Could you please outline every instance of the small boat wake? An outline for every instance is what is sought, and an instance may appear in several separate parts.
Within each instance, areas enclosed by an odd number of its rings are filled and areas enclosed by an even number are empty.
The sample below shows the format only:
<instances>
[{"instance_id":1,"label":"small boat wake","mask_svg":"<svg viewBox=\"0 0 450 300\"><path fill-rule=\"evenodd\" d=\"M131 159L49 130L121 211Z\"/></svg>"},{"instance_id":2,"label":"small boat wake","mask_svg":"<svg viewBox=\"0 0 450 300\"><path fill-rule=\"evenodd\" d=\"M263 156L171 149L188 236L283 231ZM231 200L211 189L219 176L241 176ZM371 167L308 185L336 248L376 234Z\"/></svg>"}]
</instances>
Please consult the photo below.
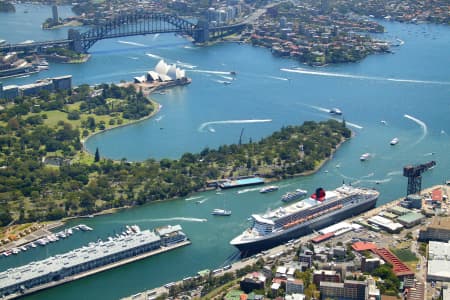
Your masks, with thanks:
<instances>
[{"instance_id":1,"label":"small boat wake","mask_svg":"<svg viewBox=\"0 0 450 300\"><path fill-rule=\"evenodd\" d=\"M393 171L389 172L385 175L390 176L398 176L402 174L402 172L400 171Z\"/></svg>"},{"instance_id":2,"label":"small boat wake","mask_svg":"<svg viewBox=\"0 0 450 300\"><path fill-rule=\"evenodd\" d=\"M177 60L176 63L180 66L184 68L191 69L193 69L197 67L197 66L191 64L185 63L181 61Z\"/></svg>"},{"instance_id":3,"label":"small boat wake","mask_svg":"<svg viewBox=\"0 0 450 300\"><path fill-rule=\"evenodd\" d=\"M215 121L205 122L200 125L198 129L199 132L204 132L204 129L209 126L211 125L220 124L242 124L259 123L263 123L272 122L272 119L249 119L247 120L231 120Z\"/></svg>"},{"instance_id":4,"label":"small boat wake","mask_svg":"<svg viewBox=\"0 0 450 300\"><path fill-rule=\"evenodd\" d=\"M366 175L361 177L361 179L365 178L369 178L374 176L374 173L372 173L374 172L370 173Z\"/></svg>"},{"instance_id":5,"label":"small boat wake","mask_svg":"<svg viewBox=\"0 0 450 300\"><path fill-rule=\"evenodd\" d=\"M212 127L208 127L208 131L212 133L215 133L217 131Z\"/></svg>"},{"instance_id":6,"label":"small boat wake","mask_svg":"<svg viewBox=\"0 0 450 300\"><path fill-rule=\"evenodd\" d=\"M260 190L260 188L248 188L246 189L245 189L237 191L238 194L241 194L249 192L256 191Z\"/></svg>"},{"instance_id":7,"label":"small boat wake","mask_svg":"<svg viewBox=\"0 0 450 300\"><path fill-rule=\"evenodd\" d=\"M424 84L443 85L450 85L450 82L442 81L415 80L413 79L390 78L378 77L374 76L356 75L343 73L339 73L319 71L312 70L300 68L291 69L287 68L282 68L281 71L293 73L297 73L307 75L320 76L327 77L346 78L364 80L386 81L402 83Z\"/></svg>"},{"instance_id":8,"label":"small boat wake","mask_svg":"<svg viewBox=\"0 0 450 300\"><path fill-rule=\"evenodd\" d=\"M154 222L173 221L177 221L196 222L207 222L207 219L201 218L180 217L172 217L170 218L166 218L148 219L143 221L147 221ZM137 221L132 221L135 222Z\"/></svg>"},{"instance_id":9,"label":"small boat wake","mask_svg":"<svg viewBox=\"0 0 450 300\"><path fill-rule=\"evenodd\" d=\"M219 76L221 77L229 81L231 81L235 79L232 77L221 75Z\"/></svg>"},{"instance_id":10,"label":"small boat wake","mask_svg":"<svg viewBox=\"0 0 450 300\"><path fill-rule=\"evenodd\" d=\"M329 113L330 111L331 110L323 107L322 107L311 105L306 105L309 106L311 108L315 109L319 111Z\"/></svg>"},{"instance_id":11,"label":"small boat wake","mask_svg":"<svg viewBox=\"0 0 450 300\"><path fill-rule=\"evenodd\" d=\"M364 127L360 125L350 122L349 123L346 119L345 124L348 126L358 129L363 129ZM339 122L343 121L337 118L330 118Z\"/></svg>"},{"instance_id":12,"label":"small boat wake","mask_svg":"<svg viewBox=\"0 0 450 300\"><path fill-rule=\"evenodd\" d=\"M268 76L268 78L277 80L286 81L290 81L290 79L288 78L273 76Z\"/></svg>"},{"instance_id":13,"label":"small boat wake","mask_svg":"<svg viewBox=\"0 0 450 300\"><path fill-rule=\"evenodd\" d=\"M436 152L428 152L430 153L425 153L424 156L431 156L436 154Z\"/></svg>"},{"instance_id":14,"label":"small boat wake","mask_svg":"<svg viewBox=\"0 0 450 300\"><path fill-rule=\"evenodd\" d=\"M164 117L164 115L162 115L156 118L155 119L156 123L157 122L161 121Z\"/></svg>"},{"instance_id":15,"label":"small boat wake","mask_svg":"<svg viewBox=\"0 0 450 300\"><path fill-rule=\"evenodd\" d=\"M135 42L127 41L119 40L118 43L130 45L141 47L148 47L147 45Z\"/></svg>"},{"instance_id":16,"label":"small boat wake","mask_svg":"<svg viewBox=\"0 0 450 300\"><path fill-rule=\"evenodd\" d=\"M154 35L152 39L154 41L161 35L158 33Z\"/></svg>"},{"instance_id":17,"label":"small boat wake","mask_svg":"<svg viewBox=\"0 0 450 300\"><path fill-rule=\"evenodd\" d=\"M183 200L187 201L190 201L203 198L205 196L194 196L192 197L190 197Z\"/></svg>"},{"instance_id":18,"label":"small boat wake","mask_svg":"<svg viewBox=\"0 0 450 300\"><path fill-rule=\"evenodd\" d=\"M127 57L130 59L134 60L138 60L140 58L138 57Z\"/></svg>"},{"instance_id":19,"label":"small boat wake","mask_svg":"<svg viewBox=\"0 0 450 300\"><path fill-rule=\"evenodd\" d=\"M150 53L146 53L147 56L155 59L164 59L160 56L155 54Z\"/></svg>"},{"instance_id":20,"label":"small boat wake","mask_svg":"<svg viewBox=\"0 0 450 300\"><path fill-rule=\"evenodd\" d=\"M201 204L207 201L209 198L204 198L204 199L196 201L197 204Z\"/></svg>"},{"instance_id":21,"label":"small boat wake","mask_svg":"<svg viewBox=\"0 0 450 300\"><path fill-rule=\"evenodd\" d=\"M426 123L414 117L407 114L405 114L404 117L411 120L416 123L421 127L423 132L419 139L417 139L417 141L412 145L415 145L419 143L425 138L428 133L428 129Z\"/></svg>"},{"instance_id":22,"label":"small boat wake","mask_svg":"<svg viewBox=\"0 0 450 300\"><path fill-rule=\"evenodd\" d=\"M190 70L190 72L204 73L209 74L226 75L231 75L232 73L233 72L225 71L221 71L205 70Z\"/></svg>"}]
</instances>

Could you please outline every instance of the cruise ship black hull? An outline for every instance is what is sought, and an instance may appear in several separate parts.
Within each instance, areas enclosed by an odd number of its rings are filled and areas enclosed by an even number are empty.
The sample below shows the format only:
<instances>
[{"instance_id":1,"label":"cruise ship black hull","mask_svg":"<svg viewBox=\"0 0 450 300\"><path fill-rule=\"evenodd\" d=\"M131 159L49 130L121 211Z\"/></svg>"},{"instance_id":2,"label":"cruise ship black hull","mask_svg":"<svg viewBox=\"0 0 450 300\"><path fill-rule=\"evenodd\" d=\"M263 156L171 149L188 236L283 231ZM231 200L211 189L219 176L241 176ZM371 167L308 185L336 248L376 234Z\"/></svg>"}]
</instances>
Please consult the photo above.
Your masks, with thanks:
<instances>
[{"instance_id":1,"label":"cruise ship black hull","mask_svg":"<svg viewBox=\"0 0 450 300\"><path fill-rule=\"evenodd\" d=\"M268 235L264 238L246 243L237 244L233 245L241 251L241 257L246 257L267 249L269 249L293 239L295 239L334 224L343 220L359 214L375 207L377 198L375 198L370 200L343 208L337 211L321 216L288 229Z\"/></svg>"}]
</instances>

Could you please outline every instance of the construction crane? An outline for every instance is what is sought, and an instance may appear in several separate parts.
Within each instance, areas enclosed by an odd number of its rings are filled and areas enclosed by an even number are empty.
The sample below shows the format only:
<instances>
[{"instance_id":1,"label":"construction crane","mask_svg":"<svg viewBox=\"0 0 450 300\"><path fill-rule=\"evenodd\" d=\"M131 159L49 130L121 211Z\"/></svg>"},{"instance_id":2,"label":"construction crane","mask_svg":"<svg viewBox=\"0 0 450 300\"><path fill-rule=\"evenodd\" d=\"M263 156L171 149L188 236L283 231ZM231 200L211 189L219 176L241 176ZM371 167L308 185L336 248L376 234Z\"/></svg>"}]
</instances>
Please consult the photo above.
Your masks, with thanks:
<instances>
[{"instance_id":1,"label":"construction crane","mask_svg":"<svg viewBox=\"0 0 450 300\"><path fill-rule=\"evenodd\" d=\"M407 177L408 179L407 192L407 196L413 194L420 194L421 188L421 182L422 178L421 174L425 171L431 168L436 165L436 161L430 161L430 162L414 166L410 165L404 167L403 170L403 176Z\"/></svg>"}]
</instances>

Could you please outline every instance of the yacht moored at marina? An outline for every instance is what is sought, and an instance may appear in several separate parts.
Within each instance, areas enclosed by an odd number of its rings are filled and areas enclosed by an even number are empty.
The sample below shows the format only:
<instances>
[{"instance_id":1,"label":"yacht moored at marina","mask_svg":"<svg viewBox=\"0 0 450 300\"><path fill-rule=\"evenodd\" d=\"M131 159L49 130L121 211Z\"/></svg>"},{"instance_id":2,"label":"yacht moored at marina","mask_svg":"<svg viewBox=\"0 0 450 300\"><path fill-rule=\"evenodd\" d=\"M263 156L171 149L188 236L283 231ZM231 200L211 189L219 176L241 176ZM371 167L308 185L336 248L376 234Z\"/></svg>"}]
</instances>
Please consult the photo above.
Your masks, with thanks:
<instances>
[{"instance_id":1,"label":"yacht moored at marina","mask_svg":"<svg viewBox=\"0 0 450 300\"><path fill-rule=\"evenodd\" d=\"M247 256L268 249L292 239L300 237L313 232L342 220L361 213L375 207L379 195L378 191L372 189L358 188L346 185L344 185L334 190L325 192L322 188L318 188L315 193L308 198L274 210L269 211L263 214L253 214L251 217L252 225L241 234L229 242L234 246L240 250L242 256Z\"/></svg>"},{"instance_id":2,"label":"yacht moored at marina","mask_svg":"<svg viewBox=\"0 0 450 300\"><path fill-rule=\"evenodd\" d=\"M307 193L307 191L302 189L296 189L296 190L292 192L288 192L282 196L281 200L284 202L290 202L298 199L306 195Z\"/></svg>"}]
</instances>

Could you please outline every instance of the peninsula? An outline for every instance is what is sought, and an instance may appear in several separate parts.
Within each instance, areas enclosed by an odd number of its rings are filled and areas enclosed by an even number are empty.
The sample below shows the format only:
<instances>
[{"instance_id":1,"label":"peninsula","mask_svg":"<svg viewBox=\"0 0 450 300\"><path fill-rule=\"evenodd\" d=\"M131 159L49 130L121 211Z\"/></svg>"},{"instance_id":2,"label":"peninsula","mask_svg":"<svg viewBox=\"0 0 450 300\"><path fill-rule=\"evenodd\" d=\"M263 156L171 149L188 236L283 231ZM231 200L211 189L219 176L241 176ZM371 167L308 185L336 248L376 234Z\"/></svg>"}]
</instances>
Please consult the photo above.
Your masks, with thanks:
<instances>
[{"instance_id":1,"label":"peninsula","mask_svg":"<svg viewBox=\"0 0 450 300\"><path fill-rule=\"evenodd\" d=\"M81 139L93 133L148 116L155 110L155 104L134 88L103 84L92 88L84 84L68 92L63 91L54 93L42 92L38 98L18 97L13 102L1 101L6 108L0 112L0 146L2 150L0 157L0 191L8 206L1 207L0 220L2 226L15 222L19 223L60 219L65 217L89 214L112 208L134 205L184 196L204 189L208 180L257 174L270 179L280 179L316 169L322 161L327 159L340 143L350 137L351 133L343 123L333 120L322 122L306 122L300 126L288 126L257 142L251 141L237 145L223 145L216 149L205 148L199 153L185 153L179 160L163 159L159 161L150 159L144 162L130 163L125 160L117 162L101 157L101 149L97 149L95 157L85 153L82 148Z\"/></svg>"}]
</instances>

